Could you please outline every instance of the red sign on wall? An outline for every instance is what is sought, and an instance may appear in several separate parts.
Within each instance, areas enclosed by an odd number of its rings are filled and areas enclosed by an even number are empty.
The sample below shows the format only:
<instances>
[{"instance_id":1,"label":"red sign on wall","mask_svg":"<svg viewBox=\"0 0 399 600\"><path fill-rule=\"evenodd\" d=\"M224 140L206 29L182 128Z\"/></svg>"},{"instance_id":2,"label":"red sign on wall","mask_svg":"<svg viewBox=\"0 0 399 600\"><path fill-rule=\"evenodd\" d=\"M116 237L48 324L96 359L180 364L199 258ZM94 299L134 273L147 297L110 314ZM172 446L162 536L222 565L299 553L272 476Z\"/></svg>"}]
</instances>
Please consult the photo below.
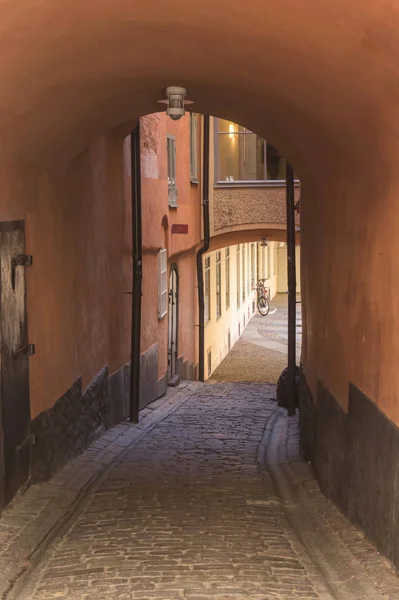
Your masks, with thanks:
<instances>
[{"instance_id":1,"label":"red sign on wall","mask_svg":"<svg viewBox=\"0 0 399 600\"><path fill-rule=\"evenodd\" d=\"M171 231L172 234L188 234L188 224L172 224Z\"/></svg>"}]
</instances>

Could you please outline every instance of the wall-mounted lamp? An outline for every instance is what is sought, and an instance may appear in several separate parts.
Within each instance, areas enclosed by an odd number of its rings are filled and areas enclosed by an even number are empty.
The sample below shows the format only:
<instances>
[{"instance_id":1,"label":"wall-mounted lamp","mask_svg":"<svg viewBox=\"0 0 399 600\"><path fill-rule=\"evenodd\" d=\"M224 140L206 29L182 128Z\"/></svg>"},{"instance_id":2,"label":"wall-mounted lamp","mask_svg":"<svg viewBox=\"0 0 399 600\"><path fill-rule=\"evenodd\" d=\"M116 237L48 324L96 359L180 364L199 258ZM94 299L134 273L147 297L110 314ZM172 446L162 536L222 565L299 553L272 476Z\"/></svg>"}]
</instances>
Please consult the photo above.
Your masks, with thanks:
<instances>
[{"instance_id":1,"label":"wall-mounted lamp","mask_svg":"<svg viewBox=\"0 0 399 600\"><path fill-rule=\"evenodd\" d=\"M174 120L178 120L185 115L185 104L191 104L194 102L185 99L187 92L186 88L175 86L170 86L166 88L165 93L166 98L157 102L167 104L166 113Z\"/></svg>"},{"instance_id":2,"label":"wall-mounted lamp","mask_svg":"<svg viewBox=\"0 0 399 600\"><path fill-rule=\"evenodd\" d=\"M263 237L261 243L261 247L267 247L268 245L267 237Z\"/></svg>"},{"instance_id":3,"label":"wall-mounted lamp","mask_svg":"<svg viewBox=\"0 0 399 600\"><path fill-rule=\"evenodd\" d=\"M235 137L235 124L233 123L229 123L229 138L232 139Z\"/></svg>"}]
</instances>

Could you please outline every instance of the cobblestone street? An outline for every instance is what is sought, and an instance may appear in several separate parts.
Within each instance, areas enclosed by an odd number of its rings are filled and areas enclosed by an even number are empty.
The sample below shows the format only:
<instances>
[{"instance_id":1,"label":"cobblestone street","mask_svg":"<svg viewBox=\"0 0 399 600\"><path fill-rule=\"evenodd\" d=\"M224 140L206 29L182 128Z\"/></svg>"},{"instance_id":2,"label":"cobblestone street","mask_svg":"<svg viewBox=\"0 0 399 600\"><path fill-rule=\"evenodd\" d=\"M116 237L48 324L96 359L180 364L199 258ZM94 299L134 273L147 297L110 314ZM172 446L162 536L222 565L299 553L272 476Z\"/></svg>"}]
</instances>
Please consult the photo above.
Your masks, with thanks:
<instances>
[{"instance_id":1,"label":"cobblestone street","mask_svg":"<svg viewBox=\"0 0 399 600\"><path fill-rule=\"evenodd\" d=\"M391 567L322 496L307 465L299 461L297 418L288 419L273 401L274 387L262 384L185 384L143 411L140 425L122 424L112 429L79 458L72 462L50 483L34 487L11 504L0 521L0 531L4 544L0 557L2 577L0 582L3 599L46 600L61 598L84 600L119 599L144 600L227 600L362 599L399 598L399 582ZM50 530L38 538L38 529L54 516L54 509L57 518ZM68 505L67 493L78 492L73 504ZM35 548L27 548L36 534Z\"/></svg>"},{"instance_id":2,"label":"cobblestone street","mask_svg":"<svg viewBox=\"0 0 399 600\"><path fill-rule=\"evenodd\" d=\"M277 294L271 304L271 311L266 317L256 314L249 322L241 337L212 375L211 381L224 382L240 382L277 383L279 376L287 366L288 338L288 296L284 294ZM300 296L298 296L296 316L297 325L296 330L297 362L299 365L300 359L302 336L302 322Z\"/></svg>"}]
</instances>

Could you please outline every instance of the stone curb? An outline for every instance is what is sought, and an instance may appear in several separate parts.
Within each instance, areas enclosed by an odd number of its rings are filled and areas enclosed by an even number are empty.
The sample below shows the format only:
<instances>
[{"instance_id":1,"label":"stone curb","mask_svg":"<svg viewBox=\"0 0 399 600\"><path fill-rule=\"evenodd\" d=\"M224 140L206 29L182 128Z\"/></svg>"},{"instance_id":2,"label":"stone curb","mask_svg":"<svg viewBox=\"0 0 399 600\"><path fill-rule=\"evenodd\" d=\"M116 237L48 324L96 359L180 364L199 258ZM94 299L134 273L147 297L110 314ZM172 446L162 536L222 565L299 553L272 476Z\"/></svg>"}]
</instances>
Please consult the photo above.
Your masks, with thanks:
<instances>
[{"instance_id":1,"label":"stone curb","mask_svg":"<svg viewBox=\"0 0 399 600\"><path fill-rule=\"evenodd\" d=\"M293 552L303 566L307 574L313 585L318 597L324 600L338 600L329 586L324 573L321 573L312 557L309 556L297 538L297 532L292 525L290 520L287 515L287 499L283 500L279 483L279 478L278 471L280 467L278 456L281 442L278 429L282 409L276 408L272 416L268 421L265 428L263 437L258 448L257 459L259 465L262 471L266 487L269 491L269 502L272 507L278 521L282 526L287 535L288 540Z\"/></svg>"},{"instance_id":2,"label":"stone curb","mask_svg":"<svg viewBox=\"0 0 399 600\"><path fill-rule=\"evenodd\" d=\"M314 504L314 509L340 539L347 549L358 563L364 568L364 577L372 581L378 591L391 600L397 600L399 596L399 582L398 575L391 562L379 553L367 539L361 530L348 521L347 517L322 493L310 465L303 462L299 455L297 442L295 434L298 430L297 421L298 417L288 420L286 435L286 459L295 473L297 480L309 499Z\"/></svg>"},{"instance_id":3,"label":"stone curb","mask_svg":"<svg viewBox=\"0 0 399 600\"><path fill-rule=\"evenodd\" d=\"M285 528L292 530L291 540L302 560L306 569L310 569L312 581L317 585L320 595L324 598L323 591L319 584L326 585L333 598L339 599L388 598L392 600L399 598L399 581L396 573L388 561L380 556L355 527L322 494L310 466L301 460L298 453L298 430L297 417L287 418L284 409L277 409L275 421L271 422L264 463L276 491L276 509L286 523Z\"/></svg>"},{"instance_id":4,"label":"stone curb","mask_svg":"<svg viewBox=\"0 0 399 600\"><path fill-rule=\"evenodd\" d=\"M46 483L34 485L23 494L16 497L3 511L0 520L0 597L4 600L12 596L12 591L18 579L29 571L34 561L34 555L41 547L47 547L64 523L72 517L85 497L105 473L113 462L118 459L142 437L167 416L173 412L203 384L195 382L182 382L179 387L168 389L166 396L152 403L140 412L140 424L133 424L126 421L113 427L106 432L79 456L71 461L56 475Z\"/></svg>"}]
</instances>

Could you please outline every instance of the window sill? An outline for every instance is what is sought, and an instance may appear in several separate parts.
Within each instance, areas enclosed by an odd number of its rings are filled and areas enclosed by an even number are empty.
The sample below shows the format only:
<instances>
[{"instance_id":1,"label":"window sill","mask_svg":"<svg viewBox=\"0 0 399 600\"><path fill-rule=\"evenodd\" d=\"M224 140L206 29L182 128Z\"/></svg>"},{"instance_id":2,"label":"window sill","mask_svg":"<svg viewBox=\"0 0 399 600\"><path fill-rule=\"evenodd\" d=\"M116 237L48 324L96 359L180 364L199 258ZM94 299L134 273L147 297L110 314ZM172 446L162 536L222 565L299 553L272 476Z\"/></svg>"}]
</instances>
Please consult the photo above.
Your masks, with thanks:
<instances>
[{"instance_id":1,"label":"window sill","mask_svg":"<svg viewBox=\"0 0 399 600\"><path fill-rule=\"evenodd\" d=\"M281 188L286 186L286 180L255 181L244 181L240 180L232 181L226 181L223 180L215 182L214 187L217 188L238 188L236 187L245 188L262 187L266 188L273 187ZM300 186L300 181L295 179L294 184L295 188Z\"/></svg>"},{"instance_id":2,"label":"window sill","mask_svg":"<svg viewBox=\"0 0 399 600\"><path fill-rule=\"evenodd\" d=\"M190 178L190 183L194 185L199 185L200 182L198 178Z\"/></svg>"},{"instance_id":3,"label":"window sill","mask_svg":"<svg viewBox=\"0 0 399 600\"><path fill-rule=\"evenodd\" d=\"M176 203L169 202L169 209L176 209L180 206Z\"/></svg>"}]
</instances>

